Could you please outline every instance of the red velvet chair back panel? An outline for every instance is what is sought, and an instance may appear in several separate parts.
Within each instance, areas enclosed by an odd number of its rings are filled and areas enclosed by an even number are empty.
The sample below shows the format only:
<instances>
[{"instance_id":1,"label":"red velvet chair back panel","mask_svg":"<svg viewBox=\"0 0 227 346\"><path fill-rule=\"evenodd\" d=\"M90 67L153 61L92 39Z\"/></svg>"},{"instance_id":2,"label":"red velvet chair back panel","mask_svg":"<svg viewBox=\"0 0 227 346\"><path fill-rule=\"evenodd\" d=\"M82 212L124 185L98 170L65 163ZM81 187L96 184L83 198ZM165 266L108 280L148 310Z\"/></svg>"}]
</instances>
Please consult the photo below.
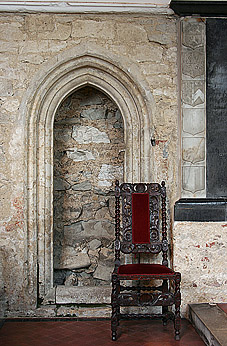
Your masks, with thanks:
<instances>
[{"instance_id":1,"label":"red velvet chair back panel","mask_svg":"<svg viewBox=\"0 0 227 346\"><path fill-rule=\"evenodd\" d=\"M135 244L145 244L150 243L150 220L149 216L150 212L149 211L149 193L132 193L132 243Z\"/></svg>"}]
</instances>

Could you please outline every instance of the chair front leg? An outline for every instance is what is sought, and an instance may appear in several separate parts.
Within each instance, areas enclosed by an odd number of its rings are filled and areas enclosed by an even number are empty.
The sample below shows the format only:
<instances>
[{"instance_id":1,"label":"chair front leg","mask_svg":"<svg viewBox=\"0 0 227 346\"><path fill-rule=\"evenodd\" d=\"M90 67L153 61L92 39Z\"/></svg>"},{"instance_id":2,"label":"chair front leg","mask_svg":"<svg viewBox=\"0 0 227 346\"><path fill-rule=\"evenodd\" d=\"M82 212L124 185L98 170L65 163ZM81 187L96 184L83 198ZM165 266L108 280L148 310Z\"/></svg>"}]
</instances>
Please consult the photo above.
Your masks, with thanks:
<instances>
[{"instance_id":1,"label":"chair front leg","mask_svg":"<svg viewBox=\"0 0 227 346\"><path fill-rule=\"evenodd\" d=\"M120 283L117 274L113 273L112 276L112 287L111 304L112 308L111 325L112 335L112 339L114 342L117 338L117 328L119 324L119 320L120 308L118 300L118 296L120 289Z\"/></svg>"},{"instance_id":2,"label":"chair front leg","mask_svg":"<svg viewBox=\"0 0 227 346\"><path fill-rule=\"evenodd\" d=\"M162 306L162 313L164 317L162 318L163 324L163 326L167 325L167 317L166 319L165 314L167 314L168 310L168 306ZM162 292L165 293L169 292L168 291L168 282L167 280L163 280L162 288Z\"/></svg>"},{"instance_id":3,"label":"chair front leg","mask_svg":"<svg viewBox=\"0 0 227 346\"><path fill-rule=\"evenodd\" d=\"M175 295L174 293L175 300L175 319L174 323L175 329L175 338L176 340L180 340L180 333L181 323L180 310L181 298L180 285L181 279L181 275L180 273L176 273L175 280Z\"/></svg>"}]
</instances>

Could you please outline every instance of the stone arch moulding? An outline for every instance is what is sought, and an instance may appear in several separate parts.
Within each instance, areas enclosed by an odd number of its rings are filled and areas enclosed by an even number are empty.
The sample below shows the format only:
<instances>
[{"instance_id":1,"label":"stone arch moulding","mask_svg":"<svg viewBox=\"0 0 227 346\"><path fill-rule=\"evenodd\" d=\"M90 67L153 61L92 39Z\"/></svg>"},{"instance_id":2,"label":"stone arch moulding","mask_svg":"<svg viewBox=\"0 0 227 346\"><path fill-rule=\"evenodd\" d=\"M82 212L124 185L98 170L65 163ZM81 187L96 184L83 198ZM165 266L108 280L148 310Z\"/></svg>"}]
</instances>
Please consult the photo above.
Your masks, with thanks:
<instances>
[{"instance_id":1,"label":"stone arch moulding","mask_svg":"<svg viewBox=\"0 0 227 346\"><path fill-rule=\"evenodd\" d=\"M88 51L82 47L73 49L55 57L45 64L31 83L21 106L21 115L26 117L27 135L25 139L27 148L27 235L28 291L31 298L31 305L35 303L38 295L43 303L52 301L53 291L53 125L55 113L61 102L71 93L84 86L89 85L99 89L108 95L120 109L124 122L124 134L126 147L124 177L127 181L151 181L152 157L150 140L153 123L151 109L154 109L154 101L148 87L144 81L144 78L127 58L127 64L119 58L104 52L96 46ZM133 72L129 72L131 65Z\"/></svg>"}]
</instances>

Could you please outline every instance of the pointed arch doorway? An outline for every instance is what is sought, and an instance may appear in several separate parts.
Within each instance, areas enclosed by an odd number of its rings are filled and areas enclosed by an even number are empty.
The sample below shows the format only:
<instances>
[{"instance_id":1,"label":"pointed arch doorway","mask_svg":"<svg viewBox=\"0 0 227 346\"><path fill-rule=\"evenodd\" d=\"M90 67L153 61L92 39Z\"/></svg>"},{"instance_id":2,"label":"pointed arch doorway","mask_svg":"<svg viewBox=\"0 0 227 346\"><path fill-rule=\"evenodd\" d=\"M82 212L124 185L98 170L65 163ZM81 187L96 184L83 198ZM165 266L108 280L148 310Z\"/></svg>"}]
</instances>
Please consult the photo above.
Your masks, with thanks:
<instances>
[{"instance_id":1,"label":"pointed arch doorway","mask_svg":"<svg viewBox=\"0 0 227 346\"><path fill-rule=\"evenodd\" d=\"M22 114L26 116L27 132L26 140L27 150L27 258L28 291L31 297L31 304L36 304L37 294L42 304L56 303L56 293L53 282L53 124L56 111L64 99L73 92L86 86L97 88L113 100L122 114L124 125L125 156L124 161L124 179L130 181L148 181L152 179L152 150L150 139L153 127L152 118L153 98L140 72L134 67L133 72L129 73L130 68L125 61L104 51L98 47L94 47L89 51L80 46L70 51L64 52L47 63L32 82L24 99L21 109Z\"/></svg>"}]
</instances>

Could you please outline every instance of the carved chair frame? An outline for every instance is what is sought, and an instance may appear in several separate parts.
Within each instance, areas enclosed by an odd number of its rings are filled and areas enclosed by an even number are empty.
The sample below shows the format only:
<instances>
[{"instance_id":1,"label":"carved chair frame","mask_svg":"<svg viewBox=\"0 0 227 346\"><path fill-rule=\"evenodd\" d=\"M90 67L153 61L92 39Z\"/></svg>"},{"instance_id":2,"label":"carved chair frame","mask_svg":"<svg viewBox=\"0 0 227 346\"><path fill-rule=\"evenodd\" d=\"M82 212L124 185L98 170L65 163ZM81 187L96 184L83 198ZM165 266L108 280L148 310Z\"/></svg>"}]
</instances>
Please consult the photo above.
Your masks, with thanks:
<instances>
[{"instance_id":1,"label":"carved chair frame","mask_svg":"<svg viewBox=\"0 0 227 346\"><path fill-rule=\"evenodd\" d=\"M157 183L124 183L120 185L116 180L115 189L115 265L112 277L112 294L111 298L112 310L111 324L112 334L112 340L116 340L117 336L117 328L121 319L161 318L164 326L168 320L174 320L175 334L175 340L180 340L180 328L181 324L180 311L181 297L180 288L181 274L168 268L168 250L169 246L167 238L166 209L166 189L164 181L161 185ZM134 244L132 240L132 193L149 193L150 227L150 242L145 244ZM159 273L154 275L139 273L141 274L119 274L119 269L121 266L120 256L121 252L125 254L133 254L139 257L140 262L140 254L144 253L157 254L162 252L162 267L167 268L169 273L165 274ZM162 306L162 312L158 314L153 313L139 314L122 314L120 310L120 306L137 306L141 307L158 306ZM137 281L137 285L134 284L130 286L121 285L120 281L129 280ZM162 280L161 286L148 286L152 279ZM175 313L168 309L168 306L172 307L175 304ZM160 222L162 236L160 237Z\"/></svg>"}]
</instances>

